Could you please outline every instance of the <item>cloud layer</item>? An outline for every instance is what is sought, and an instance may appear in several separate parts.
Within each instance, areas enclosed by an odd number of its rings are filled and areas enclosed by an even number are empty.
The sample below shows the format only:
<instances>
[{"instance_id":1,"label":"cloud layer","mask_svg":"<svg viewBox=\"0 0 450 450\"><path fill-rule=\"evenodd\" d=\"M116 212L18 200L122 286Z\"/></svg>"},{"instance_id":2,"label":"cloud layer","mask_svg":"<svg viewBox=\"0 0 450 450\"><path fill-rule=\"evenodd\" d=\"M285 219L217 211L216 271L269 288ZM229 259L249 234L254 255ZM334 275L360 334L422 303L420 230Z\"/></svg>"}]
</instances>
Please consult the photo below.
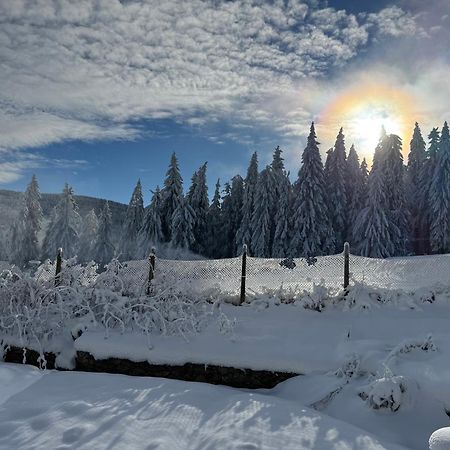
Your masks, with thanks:
<instances>
[{"instance_id":1,"label":"cloud layer","mask_svg":"<svg viewBox=\"0 0 450 450\"><path fill-rule=\"evenodd\" d=\"M305 132L305 125L327 100L325 93L332 91L334 78L342 80L348 76L348 65L358 60L357 56L387 39L433 39L433 33L439 33L435 21L417 11L409 12L395 5L375 13L355 15L329 8L317 8L310 2L292 0L276 1L269 5L261 1L238 0L233 2L214 0L168 1L66 0L15 0L0 3L0 149L15 149L36 147L69 139L133 139L142 132L132 124L139 120L166 117L197 126L226 121L235 132L232 137L244 135L239 131L243 126L268 127L276 133L299 136Z\"/></svg>"}]
</instances>

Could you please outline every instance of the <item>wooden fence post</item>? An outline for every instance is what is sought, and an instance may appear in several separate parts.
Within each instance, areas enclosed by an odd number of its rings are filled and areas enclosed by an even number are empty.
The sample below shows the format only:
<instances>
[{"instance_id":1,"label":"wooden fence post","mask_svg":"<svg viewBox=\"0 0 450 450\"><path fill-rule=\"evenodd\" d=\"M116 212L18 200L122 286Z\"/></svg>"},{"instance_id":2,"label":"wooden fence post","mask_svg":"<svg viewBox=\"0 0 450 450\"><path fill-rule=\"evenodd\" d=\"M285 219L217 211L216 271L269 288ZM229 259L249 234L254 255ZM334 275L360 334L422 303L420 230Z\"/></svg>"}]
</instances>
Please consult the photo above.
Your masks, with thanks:
<instances>
[{"instance_id":1,"label":"wooden fence post","mask_svg":"<svg viewBox=\"0 0 450 450\"><path fill-rule=\"evenodd\" d=\"M344 246L344 289L347 290L349 283L350 272L349 269L349 243L345 241Z\"/></svg>"},{"instance_id":2,"label":"wooden fence post","mask_svg":"<svg viewBox=\"0 0 450 450\"><path fill-rule=\"evenodd\" d=\"M60 274L62 267L62 262L63 252L62 248L59 248L57 254L56 261L55 280L55 287L59 286L61 281L60 278Z\"/></svg>"},{"instance_id":3,"label":"wooden fence post","mask_svg":"<svg viewBox=\"0 0 450 450\"><path fill-rule=\"evenodd\" d=\"M148 296L151 292L151 285L152 281L154 278L155 265L156 259L155 253L156 251L154 247L152 247L151 252L149 256L149 270L148 277L147 290L147 294Z\"/></svg>"},{"instance_id":4,"label":"wooden fence post","mask_svg":"<svg viewBox=\"0 0 450 450\"><path fill-rule=\"evenodd\" d=\"M247 251L247 245L245 244L243 245L242 264L241 278L240 295L240 303L238 304L243 304L245 301L246 281L246 271Z\"/></svg>"}]
</instances>

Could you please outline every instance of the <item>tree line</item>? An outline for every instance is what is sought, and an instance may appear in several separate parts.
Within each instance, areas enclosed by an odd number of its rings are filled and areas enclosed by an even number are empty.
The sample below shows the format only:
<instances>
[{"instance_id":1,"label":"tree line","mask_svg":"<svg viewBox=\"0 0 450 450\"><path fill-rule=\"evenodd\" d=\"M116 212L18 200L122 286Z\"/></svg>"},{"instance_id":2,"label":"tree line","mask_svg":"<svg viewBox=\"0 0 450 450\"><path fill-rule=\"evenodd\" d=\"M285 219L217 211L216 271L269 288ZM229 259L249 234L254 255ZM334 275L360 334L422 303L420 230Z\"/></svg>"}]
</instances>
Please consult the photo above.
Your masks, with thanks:
<instances>
[{"instance_id":1,"label":"tree line","mask_svg":"<svg viewBox=\"0 0 450 450\"><path fill-rule=\"evenodd\" d=\"M382 129L370 172L364 158L360 164L354 145L347 151L342 127L338 133L334 147L328 150L324 165L321 158L315 127L312 123L296 181L291 183L279 146L274 150L272 162L259 171L257 152L252 155L245 178L237 174L221 188L220 179L216 183L213 198L209 201L205 162L193 175L186 195L176 155L172 155L162 190L159 186L153 191L150 205L144 208L141 181L137 182L129 202L118 245L113 244L111 214L107 201L98 217L93 209L83 219L79 215L72 188L66 184L58 204L54 207L41 249L38 240L42 219L38 184L35 175L25 191L19 216L11 228L9 260L22 266L31 260L54 257L59 247L63 247L66 258L77 255L81 262L92 260L105 264L115 256L125 260L146 258L154 245L186 250L211 258L224 258L238 256L245 242L251 255L259 257L311 257L341 252L345 241L350 242L352 253L370 257L387 257L411 254L450 253L450 132L446 121L441 131L433 127L426 144L418 124L414 128L407 165L403 162L401 138Z\"/></svg>"}]
</instances>

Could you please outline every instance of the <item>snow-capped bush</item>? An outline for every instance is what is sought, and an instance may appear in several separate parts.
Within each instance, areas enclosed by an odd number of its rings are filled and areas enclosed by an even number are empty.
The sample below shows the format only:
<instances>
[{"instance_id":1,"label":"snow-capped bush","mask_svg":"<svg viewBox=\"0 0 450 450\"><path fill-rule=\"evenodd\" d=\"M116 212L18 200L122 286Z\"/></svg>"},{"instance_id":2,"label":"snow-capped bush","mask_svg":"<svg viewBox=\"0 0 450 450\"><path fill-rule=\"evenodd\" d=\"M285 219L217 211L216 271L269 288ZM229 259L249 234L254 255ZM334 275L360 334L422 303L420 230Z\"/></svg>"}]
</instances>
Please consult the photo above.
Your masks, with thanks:
<instances>
[{"instance_id":1,"label":"snow-capped bush","mask_svg":"<svg viewBox=\"0 0 450 450\"><path fill-rule=\"evenodd\" d=\"M138 332L150 336L156 334L168 335L179 334L187 340L190 335L200 332L211 323L215 323L221 333L232 336L235 324L221 310L219 300L213 296L206 301L200 298L184 283L169 277L162 277L159 283L154 283L149 295L144 295L147 285L133 285L126 266L114 259L106 266L106 270L98 276L96 263L91 263L81 267L73 258L65 261L58 278L59 282L55 287L54 264L49 260L38 268L34 277L15 270L3 271L0 275L0 332L6 340L20 346L36 348L44 358L44 347L57 336L63 336L75 340L87 329L100 327L104 329L106 338L112 330Z\"/></svg>"},{"instance_id":2,"label":"snow-capped bush","mask_svg":"<svg viewBox=\"0 0 450 450\"><path fill-rule=\"evenodd\" d=\"M364 388L359 392L359 396L365 401L370 408L377 410L382 410L392 412L398 411L401 407L410 406L412 402L412 392L414 389L414 383L402 376L393 376L389 374L381 378L377 379Z\"/></svg>"},{"instance_id":3,"label":"snow-capped bush","mask_svg":"<svg viewBox=\"0 0 450 450\"><path fill-rule=\"evenodd\" d=\"M433 432L429 439L429 450L450 450L450 427L446 427L437 430Z\"/></svg>"}]
</instances>

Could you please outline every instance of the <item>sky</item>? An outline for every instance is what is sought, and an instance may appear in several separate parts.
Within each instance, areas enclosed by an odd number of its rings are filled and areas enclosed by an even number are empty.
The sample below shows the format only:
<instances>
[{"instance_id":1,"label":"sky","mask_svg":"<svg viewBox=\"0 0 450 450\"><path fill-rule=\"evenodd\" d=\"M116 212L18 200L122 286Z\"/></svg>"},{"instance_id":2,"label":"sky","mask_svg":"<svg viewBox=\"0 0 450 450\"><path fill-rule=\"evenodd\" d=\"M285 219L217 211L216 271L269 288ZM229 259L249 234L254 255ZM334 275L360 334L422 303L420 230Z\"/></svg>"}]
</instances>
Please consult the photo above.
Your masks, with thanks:
<instances>
[{"instance_id":1,"label":"sky","mask_svg":"<svg viewBox=\"0 0 450 450\"><path fill-rule=\"evenodd\" d=\"M146 204L155 186L162 183L172 151L178 156L186 190L193 172L207 160L210 191L219 177L223 183L239 172L244 177L251 154L257 150L261 167L270 162L273 149L280 144L292 179L296 177L310 124L314 120L323 155L332 145L342 125L348 148L353 142L360 156L370 160L382 125L403 138L406 157L415 120L420 123L424 135L450 118L450 0L370 0L286 0L280 1L160 0L14 0L0 2L0 189L23 190L34 172L43 192L60 192L66 181L73 186L76 193L127 202L138 178L142 181Z\"/></svg>"}]
</instances>

